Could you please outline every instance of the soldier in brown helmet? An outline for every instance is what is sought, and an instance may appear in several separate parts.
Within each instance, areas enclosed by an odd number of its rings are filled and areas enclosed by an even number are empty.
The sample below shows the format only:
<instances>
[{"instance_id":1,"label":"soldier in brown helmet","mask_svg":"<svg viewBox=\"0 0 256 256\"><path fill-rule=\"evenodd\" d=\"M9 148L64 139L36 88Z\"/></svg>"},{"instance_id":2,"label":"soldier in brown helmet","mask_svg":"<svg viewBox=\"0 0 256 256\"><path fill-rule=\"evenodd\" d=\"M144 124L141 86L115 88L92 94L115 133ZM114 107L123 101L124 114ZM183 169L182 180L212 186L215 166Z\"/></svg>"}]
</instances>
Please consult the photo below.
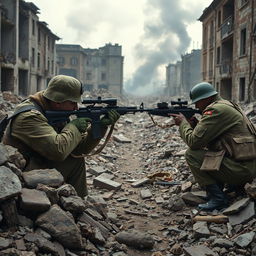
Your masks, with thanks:
<instances>
[{"instance_id":1,"label":"soldier in brown helmet","mask_svg":"<svg viewBox=\"0 0 256 256\"><path fill-rule=\"evenodd\" d=\"M51 79L46 90L38 92L27 99L17 106L15 112L24 109L28 109L15 117L8 126L3 139L3 143L17 147L27 160L25 171L36 169L55 168L63 175L65 182L73 185L79 196L83 197L87 195L86 174L84 158L75 156L86 154L92 151L99 143L101 139L93 139L91 129L87 127L91 119L85 118L78 118L63 124L59 127L54 127L48 124L48 121L44 115L44 111L53 110L77 110L79 101L81 103L82 86L81 82L75 78L63 75L57 75ZM101 119L102 127L102 137L106 134L107 126L113 124L119 119L119 115L116 111L112 110L107 115Z\"/></svg>"}]
</instances>

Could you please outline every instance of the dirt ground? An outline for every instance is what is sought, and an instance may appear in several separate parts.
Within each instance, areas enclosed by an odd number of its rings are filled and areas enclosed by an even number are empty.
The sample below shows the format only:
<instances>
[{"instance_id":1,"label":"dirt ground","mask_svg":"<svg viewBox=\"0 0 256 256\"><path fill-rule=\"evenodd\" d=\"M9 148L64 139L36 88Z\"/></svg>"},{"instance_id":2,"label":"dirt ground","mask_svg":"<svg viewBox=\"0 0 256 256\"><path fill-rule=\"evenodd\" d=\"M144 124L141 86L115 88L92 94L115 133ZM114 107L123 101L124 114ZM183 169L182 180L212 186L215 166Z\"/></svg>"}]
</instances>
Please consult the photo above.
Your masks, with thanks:
<instances>
[{"instance_id":1,"label":"dirt ground","mask_svg":"<svg viewBox=\"0 0 256 256\"><path fill-rule=\"evenodd\" d=\"M138 125L134 124L126 125L113 134L117 134L121 132L133 142L129 143L117 143L111 140L106 150L110 150L119 157L113 162L116 170L114 180L123 184L121 190L115 191L111 199L107 200L109 208L115 212L122 223L121 230L135 230L144 231L153 236L156 242L153 250L149 251L134 250L128 247L127 255L138 256L143 255L147 256L156 255L169 255L171 246L175 243L168 233L168 227L172 226L176 227L176 224L181 223L179 213L173 213L168 210L163 208L161 203L157 203L155 199L160 197L168 201L172 189L175 189L175 186L170 187L161 185L147 184L137 188L131 186L132 181L140 179L158 171L172 169L165 165L168 159L159 159L154 155L163 153L161 148L161 144L162 136L156 133L166 134L170 138L168 130L163 131L156 127L146 129L138 129ZM151 191L152 197L148 199L141 199L140 190L147 188ZM102 194L106 191L95 188L91 184L90 189L94 192L101 190ZM134 214L129 214L125 212L127 210L142 214L141 216ZM143 145L149 143L150 146L146 151ZM136 116L131 118L136 121ZM161 252L161 254L153 254L157 252ZM179 157L176 161L180 161ZM112 153L108 152L109 156ZM175 135L178 137L178 133Z\"/></svg>"}]
</instances>

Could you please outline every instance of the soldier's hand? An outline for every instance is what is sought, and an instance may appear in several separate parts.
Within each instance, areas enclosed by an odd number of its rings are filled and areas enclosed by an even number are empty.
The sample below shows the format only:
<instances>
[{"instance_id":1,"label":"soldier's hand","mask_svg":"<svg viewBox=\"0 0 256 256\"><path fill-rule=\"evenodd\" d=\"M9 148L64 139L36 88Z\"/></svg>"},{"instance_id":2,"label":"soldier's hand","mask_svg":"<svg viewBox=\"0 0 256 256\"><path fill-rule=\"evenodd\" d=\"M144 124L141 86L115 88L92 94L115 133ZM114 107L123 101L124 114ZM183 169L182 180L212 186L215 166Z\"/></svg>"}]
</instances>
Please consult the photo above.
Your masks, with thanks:
<instances>
[{"instance_id":1,"label":"soldier's hand","mask_svg":"<svg viewBox=\"0 0 256 256\"><path fill-rule=\"evenodd\" d=\"M92 120L89 118L77 118L73 120L70 123L76 126L77 128L80 132L81 133L87 132L86 131L88 127L88 125Z\"/></svg>"},{"instance_id":2,"label":"soldier's hand","mask_svg":"<svg viewBox=\"0 0 256 256\"><path fill-rule=\"evenodd\" d=\"M180 113L178 114L171 114L168 116L172 116L174 119L175 125L178 125L179 126L184 119L186 119L184 115Z\"/></svg>"},{"instance_id":3,"label":"soldier's hand","mask_svg":"<svg viewBox=\"0 0 256 256\"><path fill-rule=\"evenodd\" d=\"M195 128L198 122L199 122L197 118L194 116L189 119L188 120L188 121L193 129L194 128Z\"/></svg>"},{"instance_id":4,"label":"soldier's hand","mask_svg":"<svg viewBox=\"0 0 256 256\"><path fill-rule=\"evenodd\" d=\"M106 116L104 116L101 120L102 125L106 126L115 124L120 117L120 114L116 111L113 109L109 111Z\"/></svg>"}]
</instances>

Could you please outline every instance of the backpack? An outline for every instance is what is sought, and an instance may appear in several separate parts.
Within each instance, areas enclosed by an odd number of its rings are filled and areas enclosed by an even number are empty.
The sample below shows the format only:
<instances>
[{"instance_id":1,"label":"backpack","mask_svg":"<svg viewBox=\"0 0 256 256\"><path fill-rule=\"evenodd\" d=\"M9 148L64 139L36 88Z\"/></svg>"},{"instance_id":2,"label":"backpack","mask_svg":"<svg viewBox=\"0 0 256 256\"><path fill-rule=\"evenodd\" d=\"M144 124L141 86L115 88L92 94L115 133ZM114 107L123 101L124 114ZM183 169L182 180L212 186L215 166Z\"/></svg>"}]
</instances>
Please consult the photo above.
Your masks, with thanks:
<instances>
[{"instance_id":1,"label":"backpack","mask_svg":"<svg viewBox=\"0 0 256 256\"><path fill-rule=\"evenodd\" d=\"M29 110L36 109L40 111L41 112L42 110L37 108L40 106L31 105L27 105L29 106L24 106L19 109L18 111L14 112L14 114L9 117L7 116L9 115L5 115L3 119L1 120L0 121L0 141L1 141L4 134L6 128L10 121L15 118L15 117L21 113L31 111Z\"/></svg>"}]
</instances>

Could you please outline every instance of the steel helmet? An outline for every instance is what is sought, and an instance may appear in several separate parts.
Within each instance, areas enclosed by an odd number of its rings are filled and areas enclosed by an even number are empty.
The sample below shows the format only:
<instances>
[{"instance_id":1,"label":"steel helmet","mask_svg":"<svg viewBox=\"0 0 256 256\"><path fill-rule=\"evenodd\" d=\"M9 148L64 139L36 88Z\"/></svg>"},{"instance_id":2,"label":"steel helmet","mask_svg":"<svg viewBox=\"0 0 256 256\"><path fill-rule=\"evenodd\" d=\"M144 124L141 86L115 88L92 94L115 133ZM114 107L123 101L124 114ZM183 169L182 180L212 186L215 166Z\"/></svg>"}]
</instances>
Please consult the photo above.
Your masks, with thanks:
<instances>
[{"instance_id":1,"label":"steel helmet","mask_svg":"<svg viewBox=\"0 0 256 256\"><path fill-rule=\"evenodd\" d=\"M203 99L207 98L214 95L218 94L218 93L210 83L206 82L202 82L197 84L190 90L190 98L192 101L192 103L195 103L200 100Z\"/></svg>"},{"instance_id":2,"label":"steel helmet","mask_svg":"<svg viewBox=\"0 0 256 256\"><path fill-rule=\"evenodd\" d=\"M48 84L48 86L44 92L43 91L43 96L52 101L60 103L66 101L70 101L79 103L80 101L81 103L82 86L81 82L77 79L73 77L64 75L57 75L52 78Z\"/></svg>"}]
</instances>

